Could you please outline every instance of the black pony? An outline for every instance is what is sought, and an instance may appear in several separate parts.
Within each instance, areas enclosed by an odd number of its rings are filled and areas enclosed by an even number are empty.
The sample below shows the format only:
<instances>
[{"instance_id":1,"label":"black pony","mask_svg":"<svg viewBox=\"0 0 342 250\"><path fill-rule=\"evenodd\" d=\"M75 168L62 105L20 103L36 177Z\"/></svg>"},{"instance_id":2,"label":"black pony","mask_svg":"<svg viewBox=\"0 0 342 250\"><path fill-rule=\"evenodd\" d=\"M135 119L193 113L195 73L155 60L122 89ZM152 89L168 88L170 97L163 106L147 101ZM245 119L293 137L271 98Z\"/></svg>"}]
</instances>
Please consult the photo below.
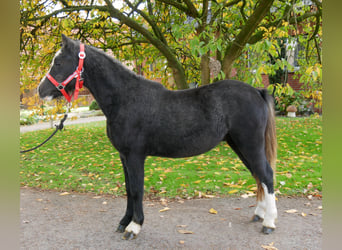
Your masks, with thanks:
<instances>
[{"instance_id":1,"label":"black pony","mask_svg":"<svg viewBox=\"0 0 342 250\"><path fill-rule=\"evenodd\" d=\"M274 230L277 216L273 182L276 157L276 141L273 102L266 90L258 90L245 83L233 80L224 80L208 85L193 89L174 91L168 90L158 83L146 79L133 73L117 61L95 48L70 39L62 35L62 48L56 54L53 60L52 66L47 76L43 79L38 88L40 97L49 99L61 97L63 92L71 94L79 89L78 82L84 80L84 84L95 98L107 118L107 134L114 147L119 151L124 171L127 195L127 207L126 212L119 224L117 232L125 232L123 239L131 239L136 237L139 233L144 220L143 207L144 179L144 162L147 156L178 157L187 157L205 153L222 141L226 141L237 154L256 180L257 186L257 206L253 217L253 221L263 220L263 232L267 234Z\"/></svg>"}]
</instances>

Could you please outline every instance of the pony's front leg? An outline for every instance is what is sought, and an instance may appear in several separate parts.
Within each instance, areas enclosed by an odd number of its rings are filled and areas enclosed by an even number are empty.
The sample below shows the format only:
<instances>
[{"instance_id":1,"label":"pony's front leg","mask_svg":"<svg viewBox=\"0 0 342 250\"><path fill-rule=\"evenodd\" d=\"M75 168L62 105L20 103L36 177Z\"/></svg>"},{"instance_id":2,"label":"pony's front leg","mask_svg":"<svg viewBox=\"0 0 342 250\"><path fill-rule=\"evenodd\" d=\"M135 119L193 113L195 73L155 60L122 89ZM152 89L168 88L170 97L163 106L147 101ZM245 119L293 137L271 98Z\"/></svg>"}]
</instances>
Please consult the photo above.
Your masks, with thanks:
<instances>
[{"instance_id":1,"label":"pony's front leg","mask_svg":"<svg viewBox=\"0 0 342 250\"><path fill-rule=\"evenodd\" d=\"M121 221L119 227L122 226L121 231L125 226L125 231L123 237L123 239L129 240L137 237L141 230L142 225L144 220L143 207L144 180L144 164L145 156L131 153L125 156L125 161L126 171L125 175L126 179L126 190L128 191L127 196L127 209L126 214ZM124 225L131 219L128 225Z\"/></svg>"},{"instance_id":2,"label":"pony's front leg","mask_svg":"<svg viewBox=\"0 0 342 250\"><path fill-rule=\"evenodd\" d=\"M123 155L120 155L120 157L123 167L125 179L125 183L127 199L127 205L125 214L123 218L122 218L116 231L117 232L121 233L125 232L126 227L128 226L132 219L133 215L133 201L131 197L131 194L129 181L129 177L127 172L126 159Z\"/></svg>"}]
</instances>

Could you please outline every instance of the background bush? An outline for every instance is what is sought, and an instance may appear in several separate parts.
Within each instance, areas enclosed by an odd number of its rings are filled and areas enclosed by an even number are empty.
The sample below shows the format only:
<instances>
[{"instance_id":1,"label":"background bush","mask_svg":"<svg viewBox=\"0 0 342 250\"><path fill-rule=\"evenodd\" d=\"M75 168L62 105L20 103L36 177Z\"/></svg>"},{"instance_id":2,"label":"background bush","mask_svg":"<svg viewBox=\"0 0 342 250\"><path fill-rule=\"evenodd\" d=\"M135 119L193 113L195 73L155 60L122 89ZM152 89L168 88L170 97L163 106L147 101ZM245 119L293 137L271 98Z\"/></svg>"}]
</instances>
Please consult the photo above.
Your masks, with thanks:
<instances>
[{"instance_id":1,"label":"background bush","mask_svg":"<svg viewBox=\"0 0 342 250\"><path fill-rule=\"evenodd\" d=\"M95 100L93 101L92 102L89 107L89 110L100 110L100 108Z\"/></svg>"}]
</instances>

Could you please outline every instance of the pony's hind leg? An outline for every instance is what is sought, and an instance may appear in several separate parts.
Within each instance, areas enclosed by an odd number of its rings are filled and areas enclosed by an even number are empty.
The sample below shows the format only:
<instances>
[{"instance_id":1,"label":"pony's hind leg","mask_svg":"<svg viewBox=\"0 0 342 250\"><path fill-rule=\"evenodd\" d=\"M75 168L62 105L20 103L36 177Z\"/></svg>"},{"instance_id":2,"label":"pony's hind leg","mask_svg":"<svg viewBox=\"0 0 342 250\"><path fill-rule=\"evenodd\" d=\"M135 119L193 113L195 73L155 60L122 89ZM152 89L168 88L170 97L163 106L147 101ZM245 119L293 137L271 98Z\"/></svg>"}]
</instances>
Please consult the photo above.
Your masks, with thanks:
<instances>
[{"instance_id":1,"label":"pony's hind leg","mask_svg":"<svg viewBox=\"0 0 342 250\"><path fill-rule=\"evenodd\" d=\"M237 134L233 137L231 134L227 136L227 141L253 175L257 183L257 206L252 220L255 221L263 220L263 232L267 234L271 233L275 228L275 221L277 217L277 211L276 207L273 183L273 171L266 158L263 135L258 137L255 134L250 134L246 133L239 133L239 137Z\"/></svg>"},{"instance_id":2,"label":"pony's hind leg","mask_svg":"<svg viewBox=\"0 0 342 250\"><path fill-rule=\"evenodd\" d=\"M238 147L234 142L229 133L226 137L227 142L234 151L239 157L244 164L250 171L255 179L257 184L257 206L255 210L254 216L252 217L252 221L255 222L259 221L264 219L265 212L266 210L266 206L264 198L264 191L260 182L258 178L251 170L250 166L248 162L240 151Z\"/></svg>"},{"instance_id":3,"label":"pony's hind leg","mask_svg":"<svg viewBox=\"0 0 342 250\"><path fill-rule=\"evenodd\" d=\"M258 190L257 199L257 206L255 210L254 221L259 219L263 219L263 233L267 234L271 233L276 228L275 223L277 216L277 211L274 191L273 176L273 171L264 156L264 160L261 160L259 163L251 165L251 168L257 181Z\"/></svg>"}]
</instances>

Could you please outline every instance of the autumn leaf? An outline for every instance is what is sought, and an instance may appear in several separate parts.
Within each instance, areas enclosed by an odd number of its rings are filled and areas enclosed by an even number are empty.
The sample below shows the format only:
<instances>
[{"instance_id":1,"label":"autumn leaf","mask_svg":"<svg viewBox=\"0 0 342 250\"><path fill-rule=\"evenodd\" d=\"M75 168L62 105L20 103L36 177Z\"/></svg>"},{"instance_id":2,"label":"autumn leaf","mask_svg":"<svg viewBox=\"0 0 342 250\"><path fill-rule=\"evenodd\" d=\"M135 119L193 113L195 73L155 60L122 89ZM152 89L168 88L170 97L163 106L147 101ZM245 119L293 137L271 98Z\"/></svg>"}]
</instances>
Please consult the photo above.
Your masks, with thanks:
<instances>
[{"instance_id":1,"label":"autumn leaf","mask_svg":"<svg viewBox=\"0 0 342 250\"><path fill-rule=\"evenodd\" d=\"M64 192L58 195L62 196L69 195L71 193L66 192Z\"/></svg>"},{"instance_id":2,"label":"autumn leaf","mask_svg":"<svg viewBox=\"0 0 342 250\"><path fill-rule=\"evenodd\" d=\"M168 207L166 207L158 211L160 212L164 212L170 210L170 208Z\"/></svg>"},{"instance_id":3,"label":"autumn leaf","mask_svg":"<svg viewBox=\"0 0 342 250\"><path fill-rule=\"evenodd\" d=\"M202 195L206 198L215 198L216 196L215 195L211 195L205 194L206 195Z\"/></svg>"},{"instance_id":4,"label":"autumn leaf","mask_svg":"<svg viewBox=\"0 0 342 250\"><path fill-rule=\"evenodd\" d=\"M275 247L274 246L274 242L273 242L268 245L261 245L261 247L267 250L279 250Z\"/></svg>"},{"instance_id":5,"label":"autumn leaf","mask_svg":"<svg viewBox=\"0 0 342 250\"><path fill-rule=\"evenodd\" d=\"M235 189L233 190L231 190L227 193L232 194L238 192L240 190Z\"/></svg>"},{"instance_id":6,"label":"autumn leaf","mask_svg":"<svg viewBox=\"0 0 342 250\"><path fill-rule=\"evenodd\" d=\"M188 230L180 229L177 231L182 234L193 234L193 232Z\"/></svg>"},{"instance_id":7,"label":"autumn leaf","mask_svg":"<svg viewBox=\"0 0 342 250\"><path fill-rule=\"evenodd\" d=\"M210 214L217 214L218 213L215 209L211 208L209 211Z\"/></svg>"},{"instance_id":8,"label":"autumn leaf","mask_svg":"<svg viewBox=\"0 0 342 250\"><path fill-rule=\"evenodd\" d=\"M297 210L295 209L292 209L284 211L287 213L294 214L292 213L297 213Z\"/></svg>"}]
</instances>

